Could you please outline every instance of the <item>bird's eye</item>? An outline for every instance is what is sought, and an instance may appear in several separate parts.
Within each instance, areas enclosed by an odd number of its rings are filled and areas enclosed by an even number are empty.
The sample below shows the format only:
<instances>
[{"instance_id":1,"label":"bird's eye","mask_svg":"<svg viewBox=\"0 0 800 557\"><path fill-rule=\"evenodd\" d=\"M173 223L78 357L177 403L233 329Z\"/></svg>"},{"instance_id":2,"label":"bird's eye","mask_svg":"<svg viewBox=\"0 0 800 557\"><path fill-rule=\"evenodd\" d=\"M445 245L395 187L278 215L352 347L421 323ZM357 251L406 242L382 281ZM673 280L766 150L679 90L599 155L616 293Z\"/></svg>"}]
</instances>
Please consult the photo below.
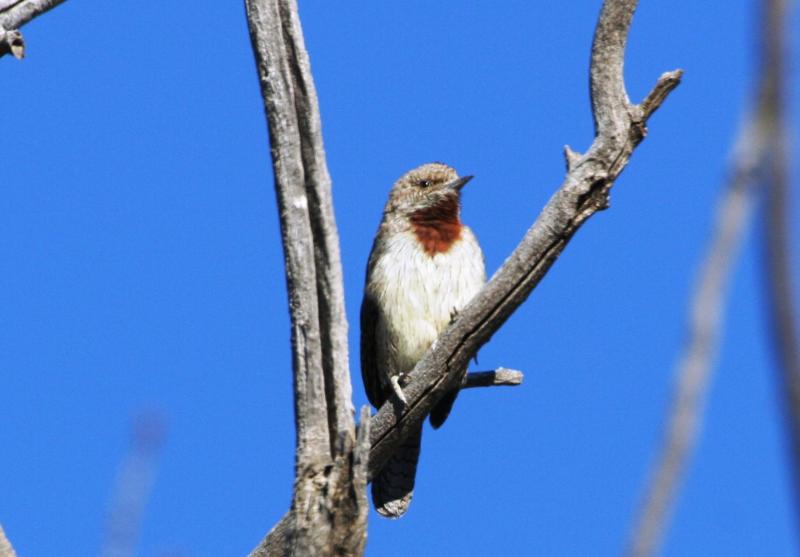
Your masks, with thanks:
<instances>
[{"instance_id":1,"label":"bird's eye","mask_svg":"<svg viewBox=\"0 0 800 557\"><path fill-rule=\"evenodd\" d=\"M426 188L430 186L431 184L432 183L428 180L420 180L418 183L419 186L423 188Z\"/></svg>"}]
</instances>

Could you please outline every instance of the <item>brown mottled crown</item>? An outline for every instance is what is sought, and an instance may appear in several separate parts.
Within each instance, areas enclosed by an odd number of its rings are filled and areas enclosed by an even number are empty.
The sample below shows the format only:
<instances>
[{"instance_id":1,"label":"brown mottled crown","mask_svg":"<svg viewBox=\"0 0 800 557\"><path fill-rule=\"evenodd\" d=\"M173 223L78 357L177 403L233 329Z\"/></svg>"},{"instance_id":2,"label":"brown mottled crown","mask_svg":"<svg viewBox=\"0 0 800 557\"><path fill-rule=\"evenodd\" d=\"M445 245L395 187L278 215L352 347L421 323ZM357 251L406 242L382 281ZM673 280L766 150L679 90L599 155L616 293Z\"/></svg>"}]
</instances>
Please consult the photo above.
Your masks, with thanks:
<instances>
[{"instance_id":1,"label":"brown mottled crown","mask_svg":"<svg viewBox=\"0 0 800 557\"><path fill-rule=\"evenodd\" d=\"M441 189L442 186L458 178L457 172L451 167L442 163L427 163L408 172L396 181L390 193L386 208L386 212L394 212L409 213L415 210L428 205L438 197L444 193Z\"/></svg>"},{"instance_id":2,"label":"brown mottled crown","mask_svg":"<svg viewBox=\"0 0 800 557\"><path fill-rule=\"evenodd\" d=\"M412 170L400 178L393 187L386 208L386 213L403 219L411 228L426 253L431 256L448 251L461 238L462 226L460 219L460 195L458 190L447 186L459 178L457 172L451 167L442 163L428 163Z\"/></svg>"}]
</instances>

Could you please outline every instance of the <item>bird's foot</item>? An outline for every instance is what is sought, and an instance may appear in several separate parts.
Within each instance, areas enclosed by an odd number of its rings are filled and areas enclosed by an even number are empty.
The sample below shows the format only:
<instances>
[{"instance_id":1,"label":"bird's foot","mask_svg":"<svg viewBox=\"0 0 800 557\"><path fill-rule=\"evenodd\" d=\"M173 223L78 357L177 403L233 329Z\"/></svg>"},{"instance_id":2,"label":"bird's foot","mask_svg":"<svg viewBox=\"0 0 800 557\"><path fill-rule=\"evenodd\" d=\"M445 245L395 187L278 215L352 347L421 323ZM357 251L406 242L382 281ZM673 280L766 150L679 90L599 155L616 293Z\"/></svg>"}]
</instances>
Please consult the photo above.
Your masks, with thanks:
<instances>
[{"instance_id":1,"label":"bird's foot","mask_svg":"<svg viewBox=\"0 0 800 557\"><path fill-rule=\"evenodd\" d=\"M401 375L396 375L391 377L390 383L392 391L396 398L402 405L403 407L407 406L407 400L402 390L400 383Z\"/></svg>"}]
</instances>

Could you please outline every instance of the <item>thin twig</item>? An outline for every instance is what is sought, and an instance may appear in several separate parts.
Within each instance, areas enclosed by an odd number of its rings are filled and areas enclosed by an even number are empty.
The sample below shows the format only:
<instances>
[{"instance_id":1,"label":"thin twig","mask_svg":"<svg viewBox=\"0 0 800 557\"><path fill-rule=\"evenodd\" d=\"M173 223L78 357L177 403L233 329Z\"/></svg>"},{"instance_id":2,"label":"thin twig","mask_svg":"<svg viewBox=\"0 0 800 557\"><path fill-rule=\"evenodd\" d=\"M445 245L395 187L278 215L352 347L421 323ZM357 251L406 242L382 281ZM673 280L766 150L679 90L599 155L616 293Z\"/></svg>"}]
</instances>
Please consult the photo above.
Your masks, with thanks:
<instances>
[{"instance_id":1,"label":"thin twig","mask_svg":"<svg viewBox=\"0 0 800 557\"><path fill-rule=\"evenodd\" d=\"M409 431L415 431L442 395L461 383L467 362L523 301L546 273L578 228L594 213L605 208L611 186L646 133L645 122L680 80L680 71L663 75L643 106L629 103L622 78L625 42L636 0L605 0L592 47L590 88L597 135L586 155L569 151L570 168L565 179L518 247L481 292L437 340L436 346L415 367L405 391L409 403L400 416L389 402L370 421L369 477L381 468ZM268 118L285 249L294 335L296 415L323 415L327 400L318 394L324 381L319 369L319 340L316 292L307 291L307 286L316 284L308 230L310 218L305 206L308 199L303 190L305 160L297 154L300 149L316 149L297 136L298 106L316 109L316 102L296 102L296 96L305 94L293 72L301 71L296 62L299 50L305 60L295 3L290 0L247 0L248 19ZM312 532L313 521L307 520L322 510L344 521L340 507L330 507L331 501L319 495L327 480L307 465L315 454L325 461L319 442L328 432L322 430L318 416L308 424L298 424L298 461L292 509L251 555L315 554L329 554L330 546L323 547L330 524L316 524L318 530ZM316 446L312 451L303 451L303 444ZM351 501L357 507L362 504L361 498ZM364 495L355 484L351 491Z\"/></svg>"},{"instance_id":2,"label":"thin twig","mask_svg":"<svg viewBox=\"0 0 800 557\"><path fill-rule=\"evenodd\" d=\"M768 142L764 172L764 185L766 200L762 222L764 226L766 289L771 334L779 375L791 451L791 465L795 497L795 518L800 520L800 348L797 327L797 313L793 290L791 255L789 227L790 204L789 193L789 150L787 145L786 80L788 33L790 17L785 0L766 0L763 5L762 55L768 82L763 91L763 103L767 112L765 136Z\"/></svg>"},{"instance_id":3,"label":"thin twig","mask_svg":"<svg viewBox=\"0 0 800 557\"><path fill-rule=\"evenodd\" d=\"M592 48L590 76L593 112L596 124L596 137L587 153L581 156L570 149L567 153L569 168L565 179L519 245L486 286L438 339L435 348L427 353L411 373L412 382L404 389L408 404L399 416L392 403L386 403L372 419L371 430L370 477L380 469L409 432L416 430L442 395L463 380L462 372L468 361L526 298L549 269L578 228L594 213L605 208L610 188L646 132L645 122L680 80L680 71L665 74L647 97L647 105L633 105L628 101L622 77L624 50L632 14L636 4L636 0L605 0L599 19Z\"/></svg>"},{"instance_id":4,"label":"thin twig","mask_svg":"<svg viewBox=\"0 0 800 557\"><path fill-rule=\"evenodd\" d=\"M758 80L755 113L747 118L739 133L733 152L728 182L724 186L717 214L714 232L689 306L685 347L676 369L676 385L662 444L647 487L644 501L637 517L626 554L630 557L645 557L657 554L663 540L674 504L690 457L695 445L705 408L706 392L713 373L723 319L726 290L752 210L759 176L771 142L776 141L770 122L774 121L776 82L780 77L779 49L767 45L782 40L778 37L780 17L764 13L769 17L779 17L763 25L761 39L767 50L762 53L761 74Z\"/></svg>"},{"instance_id":5,"label":"thin twig","mask_svg":"<svg viewBox=\"0 0 800 557\"><path fill-rule=\"evenodd\" d=\"M475 372L469 372L465 377L461 388L465 389L481 387L504 386L517 386L522 384L524 376L521 371L502 368L491 371Z\"/></svg>"}]
</instances>

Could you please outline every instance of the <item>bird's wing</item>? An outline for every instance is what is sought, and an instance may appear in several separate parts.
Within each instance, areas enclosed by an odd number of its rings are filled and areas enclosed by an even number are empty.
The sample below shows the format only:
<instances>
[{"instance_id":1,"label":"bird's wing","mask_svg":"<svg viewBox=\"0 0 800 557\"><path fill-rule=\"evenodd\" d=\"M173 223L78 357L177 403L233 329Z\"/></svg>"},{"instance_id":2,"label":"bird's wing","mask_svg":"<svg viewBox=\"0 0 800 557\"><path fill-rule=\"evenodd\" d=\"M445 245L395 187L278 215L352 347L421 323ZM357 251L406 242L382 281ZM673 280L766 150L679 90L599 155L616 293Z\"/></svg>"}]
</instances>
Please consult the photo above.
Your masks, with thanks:
<instances>
[{"instance_id":1,"label":"bird's wing","mask_svg":"<svg viewBox=\"0 0 800 557\"><path fill-rule=\"evenodd\" d=\"M387 400L381 385L380 374L382 370L378 370L377 351L377 329L380 316L377 303L369 292L365 292L364 298L362 302L360 319L361 337L360 345L362 378L367 396L370 402L374 407L379 408Z\"/></svg>"}]
</instances>

